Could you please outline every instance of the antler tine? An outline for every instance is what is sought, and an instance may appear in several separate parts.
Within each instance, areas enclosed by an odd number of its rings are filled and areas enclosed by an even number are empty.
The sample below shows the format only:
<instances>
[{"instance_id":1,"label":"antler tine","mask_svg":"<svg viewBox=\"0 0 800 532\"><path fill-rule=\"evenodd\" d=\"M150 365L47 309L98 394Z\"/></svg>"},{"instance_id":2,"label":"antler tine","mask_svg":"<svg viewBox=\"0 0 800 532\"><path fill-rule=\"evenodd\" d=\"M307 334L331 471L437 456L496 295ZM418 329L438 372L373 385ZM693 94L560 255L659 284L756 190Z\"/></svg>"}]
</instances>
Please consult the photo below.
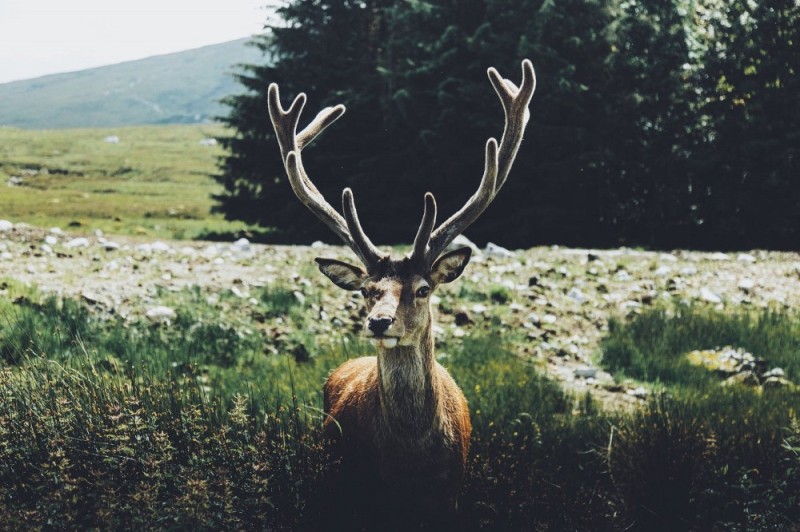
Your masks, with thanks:
<instances>
[{"instance_id":1,"label":"antler tine","mask_svg":"<svg viewBox=\"0 0 800 532\"><path fill-rule=\"evenodd\" d=\"M494 68L489 68L487 73L504 109L505 125L499 148L494 138L489 139L486 145L486 157L484 174L478 189L462 208L432 232L426 258L431 264L442 252L450 242L476 220L494 199L497 193L505 182L522 140L525 127L529 117L528 107L535 89L536 82L533 67L530 61L526 59L522 63L522 83L519 88L512 82L502 78Z\"/></svg>"},{"instance_id":2,"label":"antler tine","mask_svg":"<svg viewBox=\"0 0 800 532\"><path fill-rule=\"evenodd\" d=\"M286 111L281 107L278 85L272 82L268 90L268 101L269 113L278 141L283 161L293 190L298 198L322 221L354 251L369 270L380 259L380 253L364 234L357 217L354 204L350 202L352 209L348 214L348 206L345 206L345 215L353 220L346 220L327 202L308 176L303 166L301 155L302 149L313 141L323 130L345 113L345 107L341 105L325 108L298 134L297 127L301 113L306 102L306 94L300 93Z\"/></svg>"},{"instance_id":3,"label":"antler tine","mask_svg":"<svg viewBox=\"0 0 800 532\"><path fill-rule=\"evenodd\" d=\"M429 244L432 231L434 227L437 212L437 208L434 196L429 192L424 195L425 206L422 219L415 238L411 258L415 261L424 261L426 256L427 249Z\"/></svg>"},{"instance_id":4,"label":"antler tine","mask_svg":"<svg viewBox=\"0 0 800 532\"><path fill-rule=\"evenodd\" d=\"M342 195L343 211L345 215L345 219L350 235L356 246L357 250L363 263L369 268L378 263L382 254L372 243L363 230L358 217L353 195L352 191L349 187L344 189Z\"/></svg>"},{"instance_id":5,"label":"antler tine","mask_svg":"<svg viewBox=\"0 0 800 532\"><path fill-rule=\"evenodd\" d=\"M502 103L505 116L505 126L501 140L498 161L499 167L497 193L505 182L522 140L524 131L530 115L528 107L536 87L536 79L532 64L527 58L522 63L522 84L520 88L508 79L503 79L493 67L487 71L491 82Z\"/></svg>"}]
</instances>

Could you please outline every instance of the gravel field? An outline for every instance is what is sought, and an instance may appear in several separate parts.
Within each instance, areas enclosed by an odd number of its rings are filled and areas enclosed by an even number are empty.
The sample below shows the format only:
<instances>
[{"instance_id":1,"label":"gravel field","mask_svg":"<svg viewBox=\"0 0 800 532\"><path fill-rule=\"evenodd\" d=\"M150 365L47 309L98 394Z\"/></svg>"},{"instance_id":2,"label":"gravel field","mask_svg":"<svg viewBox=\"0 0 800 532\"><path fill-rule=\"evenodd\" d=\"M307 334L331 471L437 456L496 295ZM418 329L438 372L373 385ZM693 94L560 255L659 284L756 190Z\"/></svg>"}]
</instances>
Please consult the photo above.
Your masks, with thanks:
<instances>
[{"instance_id":1,"label":"gravel field","mask_svg":"<svg viewBox=\"0 0 800 532\"><path fill-rule=\"evenodd\" d=\"M685 301L725 308L797 307L800 302L800 254L779 252L717 253L687 251L655 252L626 249L596 250L543 247L512 251L491 245L477 252L461 279L437 292L437 337L459 338L482 320L492 320L520 334L519 355L532 358L570 391L589 390L606 405L634 405L648 393L634 383L615 383L610 375L597 368L599 344L611 316L624 316L661 303ZM323 290L316 311L320 314L319 334L360 322L357 296L339 290L318 273L312 259L317 256L355 260L346 248L318 243L313 246L277 246L253 244L243 239L233 243L190 241L151 241L127 237L75 234L57 228L45 229L0 220L0 298L5 290L1 280L10 279L37 286L43 292L82 299L99 311L134 319L162 304L161 295L197 286L210 295L233 292L246 306L251 289L276 283L293 288L302 301L306 292ZM481 301L462 296L464 290L489 294Z\"/></svg>"}]
</instances>

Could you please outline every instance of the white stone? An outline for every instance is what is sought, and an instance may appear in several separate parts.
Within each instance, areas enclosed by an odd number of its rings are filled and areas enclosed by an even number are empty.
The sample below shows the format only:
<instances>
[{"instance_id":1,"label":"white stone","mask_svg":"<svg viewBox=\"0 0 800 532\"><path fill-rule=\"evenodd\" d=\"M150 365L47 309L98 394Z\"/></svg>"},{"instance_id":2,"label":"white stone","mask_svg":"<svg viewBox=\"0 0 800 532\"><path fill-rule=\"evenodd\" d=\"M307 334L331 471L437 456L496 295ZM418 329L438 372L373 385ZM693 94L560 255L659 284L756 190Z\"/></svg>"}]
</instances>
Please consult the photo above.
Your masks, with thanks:
<instances>
[{"instance_id":1,"label":"white stone","mask_svg":"<svg viewBox=\"0 0 800 532\"><path fill-rule=\"evenodd\" d=\"M317 240L312 243L310 247L315 249L328 247L328 244L325 243L321 241Z\"/></svg>"},{"instance_id":2,"label":"white stone","mask_svg":"<svg viewBox=\"0 0 800 532\"><path fill-rule=\"evenodd\" d=\"M449 250L456 249L462 247L468 247L472 250L473 254L477 255L481 253L477 245L463 235L459 235L455 237L455 238L447 248Z\"/></svg>"},{"instance_id":3,"label":"white stone","mask_svg":"<svg viewBox=\"0 0 800 532\"><path fill-rule=\"evenodd\" d=\"M45 243L50 246L56 245L58 242L58 238L54 236L48 234L45 238Z\"/></svg>"},{"instance_id":4,"label":"white stone","mask_svg":"<svg viewBox=\"0 0 800 532\"><path fill-rule=\"evenodd\" d=\"M581 290L575 287L572 287L567 294L567 298L568 297L578 303L582 303L587 299Z\"/></svg>"},{"instance_id":5,"label":"white stone","mask_svg":"<svg viewBox=\"0 0 800 532\"><path fill-rule=\"evenodd\" d=\"M251 249L250 241L245 238L240 238L235 242L231 245L231 249L236 252L241 253L248 253Z\"/></svg>"},{"instance_id":6,"label":"white stone","mask_svg":"<svg viewBox=\"0 0 800 532\"><path fill-rule=\"evenodd\" d=\"M743 278L738 284L738 289L747 294L751 293L755 287L755 281L748 278Z\"/></svg>"},{"instance_id":7,"label":"white stone","mask_svg":"<svg viewBox=\"0 0 800 532\"><path fill-rule=\"evenodd\" d=\"M472 306L471 310L476 314L482 314L486 312L487 311L487 307L485 305L481 304L476 304Z\"/></svg>"},{"instance_id":8,"label":"white stone","mask_svg":"<svg viewBox=\"0 0 800 532\"><path fill-rule=\"evenodd\" d=\"M42 244L40 247L41 250L46 253L51 254L53 253L53 250L51 246L47 244Z\"/></svg>"},{"instance_id":9,"label":"white stone","mask_svg":"<svg viewBox=\"0 0 800 532\"><path fill-rule=\"evenodd\" d=\"M171 308L164 306L156 306L151 308L146 311L145 316L152 321L156 322L160 322L167 323L171 320L176 318L176 312Z\"/></svg>"},{"instance_id":10,"label":"white stone","mask_svg":"<svg viewBox=\"0 0 800 532\"><path fill-rule=\"evenodd\" d=\"M636 388L627 390L626 394L634 397L641 398L642 398L648 395L648 391L644 388L642 387L638 387Z\"/></svg>"},{"instance_id":11,"label":"white stone","mask_svg":"<svg viewBox=\"0 0 800 532\"><path fill-rule=\"evenodd\" d=\"M707 256L708 260L720 262L729 261L730 257L729 256L725 254L720 252L716 252L709 255Z\"/></svg>"},{"instance_id":12,"label":"white stone","mask_svg":"<svg viewBox=\"0 0 800 532\"><path fill-rule=\"evenodd\" d=\"M583 366L575 369L574 373L576 377L585 378L593 378L596 376L598 369L590 366Z\"/></svg>"},{"instance_id":13,"label":"white stone","mask_svg":"<svg viewBox=\"0 0 800 532\"><path fill-rule=\"evenodd\" d=\"M49 230L50 233L57 235L62 235L64 234L63 230L59 227L51 227Z\"/></svg>"},{"instance_id":14,"label":"white stone","mask_svg":"<svg viewBox=\"0 0 800 532\"><path fill-rule=\"evenodd\" d=\"M75 248L84 247L88 247L90 243L88 238L82 237L78 237L70 240L64 244L64 247L71 249Z\"/></svg>"},{"instance_id":15,"label":"white stone","mask_svg":"<svg viewBox=\"0 0 800 532\"><path fill-rule=\"evenodd\" d=\"M711 303L717 304L723 302L722 297L706 287L702 287L700 291L700 298L705 301Z\"/></svg>"},{"instance_id":16,"label":"white stone","mask_svg":"<svg viewBox=\"0 0 800 532\"><path fill-rule=\"evenodd\" d=\"M756 262L756 258L754 255L746 253L742 253L737 256L737 261L740 262L748 264L752 264Z\"/></svg>"},{"instance_id":17,"label":"white stone","mask_svg":"<svg viewBox=\"0 0 800 532\"><path fill-rule=\"evenodd\" d=\"M114 135L109 135L111 136L107 136L104 138L104 142L111 144L118 144L120 140L118 136Z\"/></svg>"},{"instance_id":18,"label":"white stone","mask_svg":"<svg viewBox=\"0 0 800 532\"><path fill-rule=\"evenodd\" d=\"M151 244L151 249L156 252L169 252L172 248L167 244L161 241L157 241Z\"/></svg>"},{"instance_id":19,"label":"white stone","mask_svg":"<svg viewBox=\"0 0 800 532\"><path fill-rule=\"evenodd\" d=\"M659 277L665 277L671 273L672 269L668 266L666 266L662 265L655 270L654 274Z\"/></svg>"},{"instance_id":20,"label":"white stone","mask_svg":"<svg viewBox=\"0 0 800 532\"><path fill-rule=\"evenodd\" d=\"M515 254L513 252L496 244L489 242L486 246L484 250L487 256L491 257L500 258L512 258Z\"/></svg>"},{"instance_id":21,"label":"white stone","mask_svg":"<svg viewBox=\"0 0 800 532\"><path fill-rule=\"evenodd\" d=\"M13 223L7 220L0 220L0 231L8 231L12 229L13 229L14 225Z\"/></svg>"}]
</instances>

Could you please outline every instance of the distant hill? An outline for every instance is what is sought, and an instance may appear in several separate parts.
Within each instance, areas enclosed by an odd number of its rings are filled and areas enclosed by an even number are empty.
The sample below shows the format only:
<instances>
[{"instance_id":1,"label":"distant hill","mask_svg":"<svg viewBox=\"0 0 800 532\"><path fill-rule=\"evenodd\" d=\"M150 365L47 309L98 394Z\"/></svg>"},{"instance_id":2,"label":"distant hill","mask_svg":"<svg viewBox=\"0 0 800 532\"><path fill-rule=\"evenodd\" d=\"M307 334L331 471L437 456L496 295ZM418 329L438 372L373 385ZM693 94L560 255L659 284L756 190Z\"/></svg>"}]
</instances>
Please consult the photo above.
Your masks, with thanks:
<instances>
[{"instance_id":1,"label":"distant hill","mask_svg":"<svg viewBox=\"0 0 800 532\"><path fill-rule=\"evenodd\" d=\"M258 48L244 45L248 39L240 40L159 56L76 72L46 76L29 80L0 84L0 125L32 129L91 127L115 127L125 125L204 122L226 111L217 101L226 95L242 92L243 88L232 76L236 64L264 62Z\"/></svg>"}]
</instances>

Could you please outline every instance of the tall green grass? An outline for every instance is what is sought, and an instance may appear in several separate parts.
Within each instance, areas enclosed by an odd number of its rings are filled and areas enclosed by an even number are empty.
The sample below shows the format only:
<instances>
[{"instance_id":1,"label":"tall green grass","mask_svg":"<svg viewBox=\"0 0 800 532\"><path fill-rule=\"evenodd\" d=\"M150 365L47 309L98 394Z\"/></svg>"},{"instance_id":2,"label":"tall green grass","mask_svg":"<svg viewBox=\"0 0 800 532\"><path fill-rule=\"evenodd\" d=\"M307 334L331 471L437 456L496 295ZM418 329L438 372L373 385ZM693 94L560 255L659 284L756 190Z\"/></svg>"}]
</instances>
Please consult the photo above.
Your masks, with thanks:
<instances>
[{"instance_id":1,"label":"tall green grass","mask_svg":"<svg viewBox=\"0 0 800 532\"><path fill-rule=\"evenodd\" d=\"M287 339L263 334L251 323L215 321L203 291L193 290L176 296L177 319L168 325L98 316L75 301L50 298L12 286L9 299L0 301L0 344L4 354L0 374L0 528L279 529L334 525L307 521L307 507L325 494L318 481L333 464L321 443L321 387L329 371L348 358L371 354L368 346L346 332L309 343L307 359L297 359L291 348L303 336ZM661 392L635 412L602 412L590 397L571 398L518 353L521 339L497 329L474 328L465 338L445 345L440 357L468 397L474 427L469 461L456 528L467 530L647 530L776 529L799 520L800 424L797 420L797 394L789 388L759 392L720 387L676 373L672 385L661 379ZM688 314L648 314L614 326L605 345L635 347L645 358L654 346L670 346L652 358L666 358L670 348L698 348L685 334L687 330L699 343L709 322L725 329L725 318L699 309ZM251 315L257 324L281 323L300 330L314 319L291 291L275 285L259 294ZM792 331L793 317L771 315L766 323L731 315L732 332L746 324L763 332L741 331L741 338L774 338L779 331ZM646 324L656 324L668 333L652 344Z\"/></svg>"},{"instance_id":2,"label":"tall green grass","mask_svg":"<svg viewBox=\"0 0 800 532\"><path fill-rule=\"evenodd\" d=\"M0 420L0 485L7 486L0 498L0 525L15 527L42 526L50 521L66 528L137 526L141 528L295 528L302 525L305 506L317 496L316 480L331 464L320 442L321 387L329 371L348 358L372 354L365 343L345 333L312 347L309 360L299 362L284 342L285 353L267 354L260 344L271 341L256 334L231 334L226 325L205 323L202 295L192 290L184 295L194 313L178 308L178 318L169 326L96 317L75 301L31 295L29 300L12 305L0 330L0 339L11 353L2 372ZM594 484L587 479L603 469L601 456L594 451L603 442L604 423L572 415L573 401L495 335L477 334L455 347L442 359L462 386L470 402L475 430L470 473L462 500L462 526L499 529L526 528L529 523L585 523L612 518L605 497L590 497ZM294 295L279 286L261 293L259 312L301 326L306 318ZM577 514L566 511L576 493L585 493L585 505L596 511ZM16 327L27 322L25 337L36 341L20 342ZM553 468L551 455L559 454L569 466Z\"/></svg>"},{"instance_id":3,"label":"tall green grass","mask_svg":"<svg viewBox=\"0 0 800 532\"><path fill-rule=\"evenodd\" d=\"M609 335L603 343L603 365L621 377L630 377L655 384L656 395L648 407L621 421L609 450L609 467L635 519L645 529L708 529L714 525L729 529L780 529L800 520L800 479L790 471L797 471L797 454L787 453L787 442L797 439L797 420L800 396L796 387L763 388L743 386L722 386L720 377L705 368L690 364L685 355L690 351L728 345L743 348L768 361L770 367L782 367L791 380L800 376L800 314L774 310L721 312L701 306L678 305L672 308L651 310L626 322L611 321Z\"/></svg>"}]
</instances>

